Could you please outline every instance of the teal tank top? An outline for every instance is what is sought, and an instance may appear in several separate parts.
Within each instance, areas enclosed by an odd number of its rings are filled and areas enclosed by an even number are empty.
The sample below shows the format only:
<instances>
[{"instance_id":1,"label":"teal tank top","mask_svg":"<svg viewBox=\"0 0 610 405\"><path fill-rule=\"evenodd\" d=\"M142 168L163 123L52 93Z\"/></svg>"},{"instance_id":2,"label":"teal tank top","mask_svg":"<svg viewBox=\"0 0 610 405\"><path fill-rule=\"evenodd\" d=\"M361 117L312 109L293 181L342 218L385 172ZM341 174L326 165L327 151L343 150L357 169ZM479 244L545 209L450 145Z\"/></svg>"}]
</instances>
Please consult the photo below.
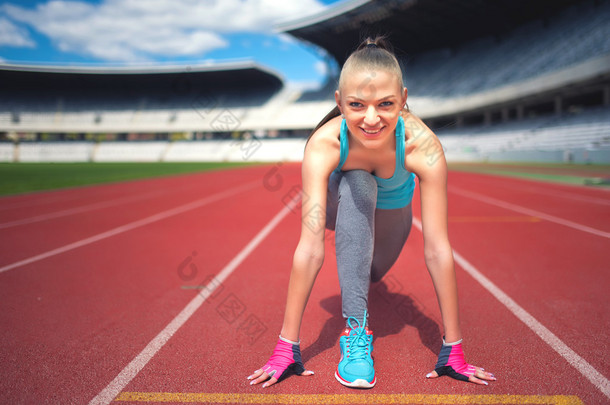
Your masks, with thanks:
<instances>
[{"instance_id":1,"label":"teal tank top","mask_svg":"<svg viewBox=\"0 0 610 405\"><path fill-rule=\"evenodd\" d=\"M397 123L395 134L396 138L396 161L395 170L392 176L387 179L378 177L373 175L377 183L378 189L378 193L376 207L380 209L395 209L404 207L411 203L415 186L415 174L407 171L404 165L405 149L405 139L404 120L400 116ZM344 118L341 123L340 138L340 162L334 172L340 172L347 158L349 150L348 139L348 131L346 121Z\"/></svg>"}]
</instances>

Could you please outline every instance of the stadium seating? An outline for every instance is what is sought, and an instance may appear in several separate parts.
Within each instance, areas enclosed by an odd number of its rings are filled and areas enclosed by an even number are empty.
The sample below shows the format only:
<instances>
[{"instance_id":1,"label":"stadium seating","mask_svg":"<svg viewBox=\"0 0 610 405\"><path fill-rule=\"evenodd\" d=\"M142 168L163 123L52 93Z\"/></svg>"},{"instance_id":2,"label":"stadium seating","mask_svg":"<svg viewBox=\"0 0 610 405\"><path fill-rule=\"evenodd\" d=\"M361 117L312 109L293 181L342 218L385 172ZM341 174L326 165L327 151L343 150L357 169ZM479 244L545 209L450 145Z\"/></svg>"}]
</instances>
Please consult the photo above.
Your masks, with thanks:
<instances>
[{"instance_id":1,"label":"stadium seating","mask_svg":"<svg viewBox=\"0 0 610 405\"><path fill-rule=\"evenodd\" d=\"M0 143L0 161L135 161L244 160L243 142L248 142L247 133L257 133L260 138L291 137L295 132L301 137L314 127L333 107L337 78L330 74L320 89L305 92L286 86L279 77L255 68L246 72L238 69L222 80L203 80L207 85L189 86L183 92L172 88L175 80L162 86L139 86L138 91L98 88L95 98L77 88L60 90L61 96L34 90L16 91L9 97L0 97L0 139L5 141L27 134L37 134L39 140L46 134L76 134L78 139L102 139L108 134L121 134L110 138L130 140L140 134L146 142L64 142L28 142L34 136L22 137L19 145ZM409 106L422 118L446 122L474 111L481 117L485 114L497 114L508 104L514 112L525 97L536 98L538 94L550 90L554 92L546 101L575 85L595 81L597 102L606 106L579 114L550 115L508 122L437 130L449 159L466 160L524 156L530 151L553 153L552 160L569 150L589 150L599 154L601 161L610 162L609 145L610 126L608 77L610 66L610 0L581 2L545 19L537 19L494 37L479 38L450 49L436 49L402 57L405 83L409 90ZM267 160L298 160L305 140L283 143L278 139L268 139L270 143L248 159ZM249 79L252 88L231 82L241 75L264 78L262 83ZM157 74L152 70L135 76L145 81ZM214 71L196 72L198 80ZM131 75L124 83L131 84ZM64 138L45 137L52 140Z\"/></svg>"},{"instance_id":2,"label":"stadium seating","mask_svg":"<svg viewBox=\"0 0 610 405\"><path fill-rule=\"evenodd\" d=\"M550 21L546 26L539 20L519 28L502 38L485 38L468 43L461 48L452 50L442 49L414 56L410 61L408 57L402 62L405 67L405 82L411 93L419 96L452 97L479 92L532 78L610 53L610 6L610 2L605 2L594 8L592 3L578 6L578 13L574 13L574 8L567 9L557 18Z\"/></svg>"},{"instance_id":3,"label":"stadium seating","mask_svg":"<svg viewBox=\"0 0 610 405\"><path fill-rule=\"evenodd\" d=\"M491 155L499 159L502 155L509 156L515 156L514 152L532 151L541 152L586 151L597 151L601 153L610 154L610 111L607 107L587 110L577 114L571 114L558 117L543 117L505 124L499 124L492 126L482 126L471 128L436 130L446 154L450 160L482 160L489 159ZM560 153L552 156L560 156Z\"/></svg>"}]
</instances>

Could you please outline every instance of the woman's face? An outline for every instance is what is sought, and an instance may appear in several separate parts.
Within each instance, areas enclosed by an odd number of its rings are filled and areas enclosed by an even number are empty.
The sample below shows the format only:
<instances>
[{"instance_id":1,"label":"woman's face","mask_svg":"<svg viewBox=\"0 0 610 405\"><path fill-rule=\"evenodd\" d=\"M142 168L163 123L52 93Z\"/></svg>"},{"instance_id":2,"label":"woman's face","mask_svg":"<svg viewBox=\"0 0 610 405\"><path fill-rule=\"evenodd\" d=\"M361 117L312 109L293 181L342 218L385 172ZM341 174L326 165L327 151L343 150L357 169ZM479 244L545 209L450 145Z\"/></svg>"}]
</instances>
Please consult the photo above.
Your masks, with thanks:
<instances>
[{"instance_id":1,"label":"woman's face","mask_svg":"<svg viewBox=\"0 0 610 405\"><path fill-rule=\"evenodd\" d=\"M403 87L396 75L385 70L367 70L363 71L349 72L343 81L342 86L335 94L336 102L345 118L349 131L356 140L362 143L365 147L373 149L382 147L392 140L399 115L406 101L407 95L407 89Z\"/></svg>"}]
</instances>

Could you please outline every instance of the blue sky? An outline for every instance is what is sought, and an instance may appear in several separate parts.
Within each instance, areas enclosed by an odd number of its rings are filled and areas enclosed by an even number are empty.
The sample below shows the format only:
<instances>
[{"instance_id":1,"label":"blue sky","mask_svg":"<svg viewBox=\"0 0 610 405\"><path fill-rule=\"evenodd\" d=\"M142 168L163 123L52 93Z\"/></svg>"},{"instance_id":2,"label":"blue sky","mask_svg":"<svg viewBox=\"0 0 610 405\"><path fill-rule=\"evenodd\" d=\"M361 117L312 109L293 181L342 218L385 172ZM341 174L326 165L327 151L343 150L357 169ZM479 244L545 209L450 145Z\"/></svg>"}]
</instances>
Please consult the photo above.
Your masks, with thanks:
<instances>
[{"instance_id":1,"label":"blue sky","mask_svg":"<svg viewBox=\"0 0 610 405\"><path fill-rule=\"evenodd\" d=\"M276 24L318 13L339 0L73 0L13 0L0 3L0 63L17 63L64 65L110 65L171 63L185 66L234 60L252 59L278 72L288 82L296 86L315 87L325 76L326 64L316 48L302 43L287 35L274 32Z\"/></svg>"}]
</instances>

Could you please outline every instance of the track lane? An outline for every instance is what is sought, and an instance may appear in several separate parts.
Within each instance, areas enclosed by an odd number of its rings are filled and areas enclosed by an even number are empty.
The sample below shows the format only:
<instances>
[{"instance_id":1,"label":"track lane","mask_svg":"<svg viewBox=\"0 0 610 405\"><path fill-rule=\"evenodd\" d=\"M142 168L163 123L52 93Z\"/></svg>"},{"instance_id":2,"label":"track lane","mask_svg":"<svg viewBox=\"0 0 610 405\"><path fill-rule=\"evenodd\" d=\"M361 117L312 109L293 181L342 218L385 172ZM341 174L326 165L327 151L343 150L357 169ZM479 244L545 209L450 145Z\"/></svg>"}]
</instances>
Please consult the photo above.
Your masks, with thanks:
<instances>
[{"instance_id":1,"label":"track lane","mask_svg":"<svg viewBox=\"0 0 610 405\"><path fill-rule=\"evenodd\" d=\"M456 250L471 258L474 264L537 319L553 331L569 346L582 356L604 375L610 375L610 364L607 357L594 355L600 346L607 344L606 325L610 323L610 316L604 309L607 295L605 286L610 280L605 264L608 260L607 239L543 220L539 222L525 223L498 223L494 222L460 223L451 223L450 228L452 244ZM450 193L450 215L508 215L510 211L479 201ZM564 215L568 218L580 217L582 208L578 202L564 203ZM497 198L503 195L491 189L484 194ZM537 204L554 203L538 195ZM601 227L606 225L603 221L598 221Z\"/></svg>"},{"instance_id":2,"label":"track lane","mask_svg":"<svg viewBox=\"0 0 610 405\"><path fill-rule=\"evenodd\" d=\"M249 171L243 171L239 169L227 170L222 176L223 182L219 183L211 172L159 179L159 184L146 180L93 187L82 188L83 192L91 195L85 205L93 204L116 199L116 189L122 189L122 198L130 198L120 206L109 206L90 211L78 212L68 215L0 230L0 236L5 252L0 259L0 267L14 263L90 237L173 208L182 204L198 200L208 195L212 195L243 183L242 176L258 182L270 167L259 167ZM39 215L38 211L29 213L29 217L13 217L13 220L25 220ZM63 209L73 209L84 206L80 199L75 206L66 205ZM36 199L44 198L43 193L31 196ZM151 196L143 200L137 198L143 194ZM71 194L75 191L70 189L67 193ZM106 192L111 197L105 198ZM46 214L58 212L51 211Z\"/></svg>"},{"instance_id":3,"label":"track lane","mask_svg":"<svg viewBox=\"0 0 610 405\"><path fill-rule=\"evenodd\" d=\"M240 209L244 199L249 201L252 190L238 198L215 203L185 215L179 215L45 260L1 275L0 289L5 307L11 310L0 313L3 346L0 357L7 366L0 383L3 393L15 403L86 403L134 356L176 313L185 302L185 294L179 290L180 278L179 265L196 251L199 256L210 257L209 263L212 267L233 256L249 230L257 227L262 220L252 214L265 208L265 201L252 202L250 212ZM221 227L211 229L208 223L232 211L232 218ZM260 173L255 173L246 180L256 180ZM218 237L231 243L216 244Z\"/></svg>"},{"instance_id":4,"label":"track lane","mask_svg":"<svg viewBox=\"0 0 610 405\"><path fill-rule=\"evenodd\" d=\"M29 346L17 347L17 357L41 360L22 367L7 381L32 392L31 397L47 400L81 404L110 380L175 314L195 292L180 288L185 284L178 275L178 266L190 257L201 273L221 268L247 240L240 236L246 226L254 233L261 227L265 213L269 216L283 206L282 197L299 180L298 169L283 167L283 185L276 191L263 187L249 199L247 211L242 204L218 207L212 213L202 209L202 216L180 216L151 226L148 232L118 237L104 250L86 248L69 263L87 263L86 272L82 266L67 271L74 279L45 298L56 303L24 313L23 320L32 315L39 322L23 322L22 338ZM271 392L248 386L245 377L261 364L261 350L248 348L236 355L234 348L242 348L247 337L239 328L240 318L229 324L216 308L231 294L248 306L242 316L254 315L266 324L265 332L253 345L266 347L271 351L281 324L290 259L298 238L299 217L291 214L224 286L224 294L195 314L126 389L130 391L206 392L205 388L222 388L229 392ZM432 287L423 262L421 235L414 229L391 277L371 291L371 308L376 324L376 360L381 384L374 392L451 393L461 395L481 394L481 388L444 378L428 382L423 377L435 363L440 317ZM603 403L603 398L577 372L463 272L458 269L464 333L468 343L466 348L469 361L487 368L503 379L485 389L484 394L576 394L589 403ZM317 376L306 378L295 377L273 388L273 393L311 392L316 393L347 392L332 377L338 356L337 337L341 327L339 292L331 240L327 240L327 258L305 315L306 328L303 332L303 357ZM498 224L479 223L473 232L455 232L457 224L451 223L450 228L454 248L470 260L490 255L481 253L480 244L486 242L494 249L494 257L513 265L519 258L499 249L486 229ZM24 287L8 292L28 303L38 299L37 293L57 283L57 273L67 262L50 260L44 273L37 268L15 274ZM450 199L450 216L468 214L498 216L497 209ZM508 229L528 230L539 223L511 223ZM504 290L516 284L523 289L523 281L512 279L498 283ZM209 233L211 224L224 222L224 226L213 226L223 234ZM510 272L501 269L493 274L494 280ZM400 367L395 366L395 358L409 359ZM239 213L239 218L226 219L226 212ZM138 257L138 263L129 263L127 257ZM44 334L49 330L58 331L54 337ZM388 305L393 303L397 309L388 313ZM486 271L494 266L476 264ZM173 280L166 275L168 267L173 272ZM529 296L532 308L537 306L537 301ZM31 389L25 382L39 382ZM15 317L8 324L20 325ZM58 362L63 373L52 367ZM586 355L587 360L596 355L595 351ZM470 237L473 245L462 245ZM10 309L19 310L19 306L11 303ZM67 297L69 301L54 307Z\"/></svg>"},{"instance_id":5,"label":"track lane","mask_svg":"<svg viewBox=\"0 0 610 405\"><path fill-rule=\"evenodd\" d=\"M157 187L162 189L175 186L178 178L190 175L186 174L178 176L174 175L125 181L70 187L48 190L44 190L12 195L0 196L0 218L4 220L6 216L16 216L20 214L27 216L31 214L33 210L47 212L62 209L66 206L72 206L90 203L109 198L119 198L125 194L149 192ZM193 173L194 175L203 174L205 173Z\"/></svg>"},{"instance_id":6,"label":"track lane","mask_svg":"<svg viewBox=\"0 0 610 405\"><path fill-rule=\"evenodd\" d=\"M333 375L339 355L337 341L343 322L340 316L340 297L331 239L327 240L327 257L306 310L301 338L304 358L307 367L317 372L314 377L295 377L264 391L259 387L249 387L245 377L265 362L273 347L280 329L291 258L298 239L299 218L292 215L265 241L223 285L223 292L200 311L174 336L174 347L166 346L125 389L126 392L218 392L282 394L299 393L352 393L335 382ZM371 324L376 336L375 355L380 384L370 393L399 393L403 392L471 395L475 394L576 395L593 403L603 401L604 396L553 350L468 275L458 268L463 325L468 361L494 371L501 380L485 388L444 378L433 381L425 380L424 376L434 365L440 339L440 316L432 286L423 261L423 243L421 235L414 229L406 248L395 267L382 283L372 286L370 303ZM240 323L253 314L265 324L265 332L255 341L253 350L246 345L247 336L240 332ZM223 314L222 306L232 299L242 303L243 312L230 323ZM397 366L396 358L409 359ZM487 236L480 234L479 242Z\"/></svg>"},{"instance_id":7,"label":"track lane","mask_svg":"<svg viewBox=\"0 0 610 405\"><path fill-rule=\"evenodd\" d=\"M481 194L508 204L512 204L586 226L605 232L610 232L610 221L607 220L608 208L610 204L610 192L605 189L596 189L591 187L563 185L530 180L526 180L472 173L450 172L448 183L450 188L477 194Z\"/></svg>"}]
</instances>

